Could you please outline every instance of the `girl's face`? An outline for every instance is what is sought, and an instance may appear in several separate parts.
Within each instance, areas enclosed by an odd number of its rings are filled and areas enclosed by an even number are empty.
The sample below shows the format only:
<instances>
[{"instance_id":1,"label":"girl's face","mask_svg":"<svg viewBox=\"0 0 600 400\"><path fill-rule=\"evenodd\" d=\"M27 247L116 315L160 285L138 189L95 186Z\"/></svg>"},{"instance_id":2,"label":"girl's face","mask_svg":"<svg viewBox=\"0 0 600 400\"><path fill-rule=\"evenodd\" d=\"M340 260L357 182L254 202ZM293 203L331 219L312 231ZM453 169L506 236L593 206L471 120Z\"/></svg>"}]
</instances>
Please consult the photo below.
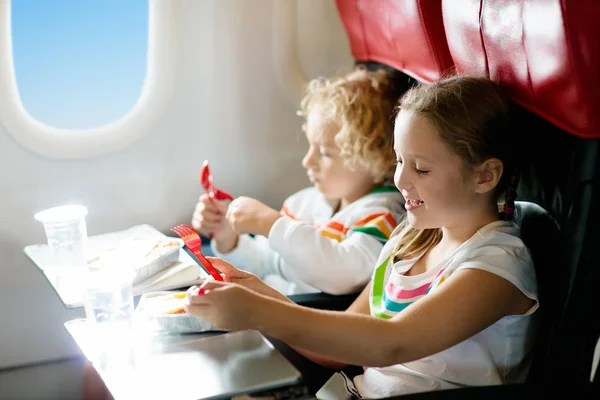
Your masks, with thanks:
<instances>
[{"instance_id":1,"label":"girl's face","mask_svg":"<svg viewBox=\"0 0 600 400\"><path fill-rule=\"evenodd\" d=\"M474 172L467 168L461 158L452 151L440 138L434 125L426 119L420 118L407 111L400 111L396 120L394 134L394 149L397 161L394 179L396 185L406 200L405 206L409 223L417 229L446 228L460 226L473 211L473 207L482 207L475 190L477 179Z\"/></svg>"},{"instance_id":2,"label":"girl's face","mask_svg":"<svg viewBox=\"0 0 600 400\"><path fill-rule=\"evenodd\" d=\"M374 180L370 173L361 168L352 168L348 166L340 155L340 151L334 140L339 128L336 124L325 118L317 106L307 115L306 134L309 144L309 149L302 161L302 165L306 168L309 179L320 192L327 198L341 200L341 206L344 207L369 192L374 187Z\"/></svg>"}]
</instances>

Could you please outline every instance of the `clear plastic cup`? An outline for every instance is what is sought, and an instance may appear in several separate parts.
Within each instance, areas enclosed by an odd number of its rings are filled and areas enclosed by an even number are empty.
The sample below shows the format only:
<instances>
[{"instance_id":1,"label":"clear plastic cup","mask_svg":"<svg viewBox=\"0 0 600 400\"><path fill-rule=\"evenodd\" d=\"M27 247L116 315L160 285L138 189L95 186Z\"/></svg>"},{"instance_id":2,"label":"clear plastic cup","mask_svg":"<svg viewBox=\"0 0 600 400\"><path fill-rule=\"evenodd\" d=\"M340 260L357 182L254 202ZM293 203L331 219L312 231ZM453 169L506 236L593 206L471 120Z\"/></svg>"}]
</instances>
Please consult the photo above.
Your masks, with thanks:
<instances>
[{"instance_id":1,"label":"clear plastic cup","mask_svg":"<svg viewBox=\"0 0 600 400\"><path fill-rule=\"evenodd\" d=\"M56 265L69 266L83 266L86 260L88 245L87 228L85 218L88 212L86 206L76 205L66 205L48 209L35 214L34 218L43 223L50 251L51 263Z\"/></svg>"},{"instance_id":2,"label":"clear plastic cup","mask_svg":"<svg viewBox=\"0 0 600 400\"><path fill-rule=\"evenodd\" d=\"M132 284L133 278L133 270L126 268L122 268L118 265L105 265L100 268L91 268L87 271L84 283L84 305L86 316L86 320L97 335L99 339L96 344L97 350L105 359L117 362L130 362L133 334L133 320L134 304Z\"/></svg>"},{"instance_id":3,"label":"clear plastic cup","mask_svg":"<svg viewBox=\"0 0 600 400\"><path fill-rule=\"evenodd\" d=\"M89 269L86 281L84 285L85 289L84 302L87 320L93 323L119 326L124 329L129 329L132 323L134 306L132 282L133 280L133 270L110 266L104 266L96 269Z\"/></svg>"},{"instance_id":4,"label":"clear plastic cup","mask_svg":"<svg viewBox=\"0 0 600 400\"><path fill-rule=\"evenodd\" d=\"M85 218L88 212L86 206L76 205L66 205L48 209L35 214L34 218L43 223L49 248L49 258L44 268L45 273L59 292L62 298L69 302L74 301L81 296L81 274L85 267L87 259L88 245L87 227Z\"/></svg>"}]
</instances>

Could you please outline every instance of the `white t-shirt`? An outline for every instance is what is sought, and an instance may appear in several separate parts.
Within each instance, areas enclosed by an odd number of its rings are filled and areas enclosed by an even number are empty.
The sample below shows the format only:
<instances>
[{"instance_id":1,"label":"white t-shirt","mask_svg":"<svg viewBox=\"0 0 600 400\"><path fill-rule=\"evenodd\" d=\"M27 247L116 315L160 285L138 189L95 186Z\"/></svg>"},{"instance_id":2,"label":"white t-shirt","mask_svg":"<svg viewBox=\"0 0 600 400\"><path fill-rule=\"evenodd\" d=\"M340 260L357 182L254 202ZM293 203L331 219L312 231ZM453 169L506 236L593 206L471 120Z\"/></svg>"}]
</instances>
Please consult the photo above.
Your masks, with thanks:
<instances>
[{"instance_id":1,"label":"white t-shirt","mask_svg":"<svg viewBox=\"0 0 600 400\"><path fill-rule=\"evenodd\" d=\"M435 290L456 271L467 268L481 269L497 275L509 281L535 303L525 314L504 317L477 334L450 348L419 360L381 368L365 368L364 374L355 377L354 382L361 395L366 398L379 398L411 393L471 386L493 385L523 382L529 369L530 353L535 335L536 311L538 307L537 281L530 253L520 238L520 228L512 222L496 221L485 226L453 252L451 256L435 268L414 276L403 275L418 258L391 263L390 255L395 249L398 238L392 237L384 247L373 275L371 295L371 314L376 317L389 319L418 299Z\"/></svg>"}]
</instances>

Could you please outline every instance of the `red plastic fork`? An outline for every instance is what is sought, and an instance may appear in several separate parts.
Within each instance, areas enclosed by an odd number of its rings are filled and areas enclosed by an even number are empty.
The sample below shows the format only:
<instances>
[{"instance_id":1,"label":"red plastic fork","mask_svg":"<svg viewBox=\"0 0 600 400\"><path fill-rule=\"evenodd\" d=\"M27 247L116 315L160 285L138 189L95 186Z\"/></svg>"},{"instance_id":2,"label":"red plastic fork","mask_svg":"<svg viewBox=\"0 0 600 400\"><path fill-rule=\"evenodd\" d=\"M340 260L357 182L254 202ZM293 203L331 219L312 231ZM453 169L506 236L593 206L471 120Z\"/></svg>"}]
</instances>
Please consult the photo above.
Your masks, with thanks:
<instances>
[{"instance_id":1,"label":"red plastic fork","mask_svg":"<svg viewBox=\"0 0 600 400\"><path fill-rule=\"evenodd\" d=\"M219 189L214 186L208 162L209 161L205 160L202 166L200 174L200 182L206 193L211 199L213 198L220 201L229 200L233 200L233 197L228 193Z\"/></svg>"},{"instance_id":2,"label":"red plastic fork","mask_svg":"<svg viewBox=\"0 0 600 400\"><path fill-rule=\"evenodd\" d=\"M205 160L202 166L200 173L200 183L210 200L215 199L221 201L228 200L232 201L233 197L228 193L219 189L214 186L211 172L210 171L209 165L207 160ZM208 237L212 240L214 236L211 232Z\"/></svg>"},{"instance_id":3,"label":"red plastic fork","mask_svg":"<svg viewBox=\"0 0 600 400\"><path fill-rule=\"evenodd\" d=\"M181 237L188 249L198 258L206 272L210 274L215 280L223 281L223 278L209 260L204 257L200 250L202 243L200 236L193 228L184 224L171 228L171 230Z\"/></svg>"}]
</instances>

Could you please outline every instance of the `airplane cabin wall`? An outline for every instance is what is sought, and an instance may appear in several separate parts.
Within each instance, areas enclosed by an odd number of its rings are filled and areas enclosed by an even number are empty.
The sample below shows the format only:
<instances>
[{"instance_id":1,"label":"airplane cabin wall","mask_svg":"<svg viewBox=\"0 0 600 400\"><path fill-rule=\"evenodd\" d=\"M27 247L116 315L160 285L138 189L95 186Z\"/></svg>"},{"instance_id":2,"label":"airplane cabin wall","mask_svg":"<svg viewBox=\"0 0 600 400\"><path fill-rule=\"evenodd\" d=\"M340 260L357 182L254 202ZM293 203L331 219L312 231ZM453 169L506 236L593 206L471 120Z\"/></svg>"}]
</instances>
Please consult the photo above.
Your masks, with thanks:
<instances>
[{"instance_id":1,"label":"airplane cabin wall","mask_svg":"<svg viewBox=\"0 0 600 400\"><path fill-rule=\"evenodd\" d=\"M236 196L245 195L255 197L277 208L286 196L309 184L300 162L307 147L297 110L276 79L273 51L272 13L276 0L179 0L173 3L177 20L177 57L174 61L178 73L173 98L164 99L164 118L144 137L121 152L91 159L65 160L43 157L19 146L4 129L0 127L0 256L0 368L68 357L80 353L63 328L64 321L85 315L82 309L66 310L42 275L23 253L24 246L45 242L43 226L32 218L35 212L57 205L76 201L89 207L88 234L93 235L123 229L133 225L147 223L164 232L174 225L188 222L197 198L201 192L198 181L199 168L204 159L209 159L216 184ZM298 54L307 78L351 69L352 62L346 36L333 1L301 0L298 4Z\"/></svg>"}]
</instances>

